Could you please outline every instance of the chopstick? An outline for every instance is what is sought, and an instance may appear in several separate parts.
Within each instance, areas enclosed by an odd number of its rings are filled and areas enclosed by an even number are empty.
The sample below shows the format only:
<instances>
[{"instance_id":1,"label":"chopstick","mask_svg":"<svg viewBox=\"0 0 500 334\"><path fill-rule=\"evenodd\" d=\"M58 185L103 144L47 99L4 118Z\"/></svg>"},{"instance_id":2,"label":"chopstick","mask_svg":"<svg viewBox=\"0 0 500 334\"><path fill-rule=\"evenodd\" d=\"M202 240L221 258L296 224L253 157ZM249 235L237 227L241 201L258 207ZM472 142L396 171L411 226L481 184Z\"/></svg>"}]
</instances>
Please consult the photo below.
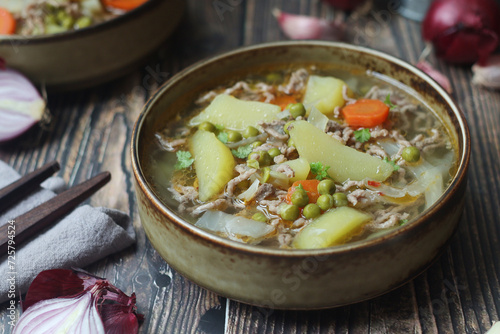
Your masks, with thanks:
<instances>
[{"instance_id":1,"label":"chopstick","mask_svg":"<svg viewBox=\"0 0 500 334\"><path fill-rule=\"evenodd\" d=\"M102 172L94 177L75 186L63 192L44 203L21 215L13 220L15 225L15 236L14 240L16 248L26 239L40 232L40 231L54 223L57 219L61 218L75 207L97 191L111 179L111 174L108 172ZM9 237L8 232L12 230L12 225L8 223L0 227L0 257L7 253Z\"/></svg>"},{"instance_id":2,"label":"chopstick","mask_svg":"<svg viewBox=\"0 0 500 334\"><path fill-rule=\"evenodd\" d=\"M8 185L0 190L0 213L8 208L27 194L35 190L41 183L60 169L59 163L56 161L51 161L38 169L22 177L18 180Z\"/></svg>"}]
</instances>

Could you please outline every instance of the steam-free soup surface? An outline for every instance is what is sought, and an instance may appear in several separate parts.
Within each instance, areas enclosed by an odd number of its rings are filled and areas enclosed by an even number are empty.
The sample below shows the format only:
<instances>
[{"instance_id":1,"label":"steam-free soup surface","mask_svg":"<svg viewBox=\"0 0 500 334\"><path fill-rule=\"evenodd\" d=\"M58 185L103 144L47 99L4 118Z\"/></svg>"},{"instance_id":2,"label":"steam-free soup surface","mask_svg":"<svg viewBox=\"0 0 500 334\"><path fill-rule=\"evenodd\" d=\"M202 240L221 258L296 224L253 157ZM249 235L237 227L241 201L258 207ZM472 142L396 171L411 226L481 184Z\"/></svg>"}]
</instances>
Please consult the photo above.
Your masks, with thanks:
<instances>
[{"instance_id":1,"label":"steam-free soup surface","mask_svg":"<svg viewBox=\"0 0 500 334\"><path fill-rule=\"evenodd\" d=\"M450 180L455 167L456 151L446 129L434 113L423 105L417 95L404 86L395 87L368 73L356 75L340 70L320 71L311 66L297 69L259 73L224 84L200 95L189 110L183 110L177 120L166 124L156 134L156 143L149 154L149 180L162 200L184 218L202 229L236 241L270 247L304 249L329 247L374 237L409 223L439 199Z\"/></svg>"}]
</instances>

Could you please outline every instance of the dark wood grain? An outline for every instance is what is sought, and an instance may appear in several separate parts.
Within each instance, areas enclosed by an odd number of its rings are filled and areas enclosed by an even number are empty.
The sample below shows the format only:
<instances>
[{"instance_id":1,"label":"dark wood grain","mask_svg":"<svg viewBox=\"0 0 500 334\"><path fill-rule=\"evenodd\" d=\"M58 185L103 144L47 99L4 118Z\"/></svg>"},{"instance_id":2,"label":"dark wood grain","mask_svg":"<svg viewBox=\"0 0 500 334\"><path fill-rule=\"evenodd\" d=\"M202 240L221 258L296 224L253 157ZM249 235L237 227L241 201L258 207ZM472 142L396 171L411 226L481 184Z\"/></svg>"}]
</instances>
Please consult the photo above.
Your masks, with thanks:
<instances>
[{"instance_id":1,"label":"dark wood grain","mask_svg":"<svg viewBox=\"0 0 500 334\"><path fill-rule=\"evenodd\" d=\"M286 39L271 12L274 7L293 13L328 18L343 17L349 25L348 41L380 50L415 64L425 46L420 34L420 24L401 17L384 1L375 1L386 5L370 8L362 15L343 13L318 0L274 1L252 0L220 0L231 8L221 14L215 8L216 1L188 0L186 14L174 35L136 71L113 82L83 91L57 95L49 94L48 103L54 120L49 129L35 128L18 140L0 147L0 158L24 174L52 160L61 161L60 175L71 184L76 184L103 170L109 170L113 177L109 184L90 199L90 204L115 208L124 211L132 217L137 234L137 245L122 252L112 255L85 269L99 276L106 277L127 293L136 292L139 311L145 314L145 320L140 329L140 333L350 333L485 333L500 316L500 110L500 93L471 85L471 67L449 65L431 55L427 60L451 79L454 98L463 110L469 123L472 140L472 152L465 208L458 230L446 250L427 271L407 284L372 300L334 309L315 311L285 311L264 309L227 300L192 283L175 272L158 255L146 238L139 220L133 188L129 151L131 130L143 104L163 82L180 70L199 60L240 46ZM7 313L0 312L0 333L9 333Z\"/></svg>"}]
</instances>

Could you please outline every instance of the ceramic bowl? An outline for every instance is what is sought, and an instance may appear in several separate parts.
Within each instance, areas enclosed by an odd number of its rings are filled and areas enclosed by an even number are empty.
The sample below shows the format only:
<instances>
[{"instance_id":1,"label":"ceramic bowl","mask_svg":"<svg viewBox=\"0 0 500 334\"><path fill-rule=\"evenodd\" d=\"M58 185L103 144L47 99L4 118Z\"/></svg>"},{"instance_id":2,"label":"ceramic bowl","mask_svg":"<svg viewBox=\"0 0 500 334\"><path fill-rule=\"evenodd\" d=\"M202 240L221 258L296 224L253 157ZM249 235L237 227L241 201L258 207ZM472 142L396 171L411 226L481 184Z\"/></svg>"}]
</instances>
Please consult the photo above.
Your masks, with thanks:
<instances>
[{"instance_id":1,"label":"ceramic bowl","mask_svg":"<svg viewBox=\"0 0 500 334\"><path fill-rule=\"evenodd\" d=\"M139 64L170 35L180 20L184 9L184 2L180 0L151 0L135 9L108 21L79 30L57 34L28 37L16 35L10 36L0 36L0 57L4 59L9 67L15 68L25 74L36 84L43 85L52 90L66 90L86 87L114 79L124 74L128 70Z\"/></svg>"},{"instance_id":2,"label":"ceramic bowl","mask_svg":"<svg viewBox=\"0 0 500 334\"><path fill-rule=\"evenodd\" d=\"M281 309L314 309L334 307L362 301L385 293L402 285L421 273L439 256L456 230L463 206L470 147L468 128L464 116L450 96L435 82L422 72L402 60L377 51L347 44L324 42L279 42L248 47L221 55L194 65L179 73L164 84L145 106L138 119L133 134L131 155L139 212L143 227L151 243L158 252L176 271L202 287L234 300L259 306ZM176 110L182 110L201 92L231 77L242 77L256 69L305 64L323 65L334 64L357 71L375 70L416 90L429 106L434 109L450 130L458 148L458 171L440 200L414 221L377 238L325 249L311 250L274 249L237 243L206 232L185 221L176 211L175 205L166 205L159 200L149 178L144 172L148 160L143 154L154 141L155 126L173 117Z\"/></svg>"}]
</instances>

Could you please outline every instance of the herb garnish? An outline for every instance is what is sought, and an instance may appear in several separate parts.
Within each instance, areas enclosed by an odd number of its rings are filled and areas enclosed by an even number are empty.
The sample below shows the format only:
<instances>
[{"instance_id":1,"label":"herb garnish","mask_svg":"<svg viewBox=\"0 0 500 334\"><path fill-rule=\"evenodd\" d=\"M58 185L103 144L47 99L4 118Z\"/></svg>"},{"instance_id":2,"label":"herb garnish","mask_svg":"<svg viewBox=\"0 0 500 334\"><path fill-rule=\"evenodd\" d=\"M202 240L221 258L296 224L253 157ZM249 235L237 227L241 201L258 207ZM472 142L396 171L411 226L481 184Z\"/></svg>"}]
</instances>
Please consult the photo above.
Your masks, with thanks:
<instances>
[{"instance_id":1,"label":"herb garnish","mask_svg":"<svg viewBox=\"0 0 500 334\"><path fill-rule=\"evenodd\" d=\"M177 170L183 169L188 167L191 166L194 161L190 152L188 151L176 151L177 161L174 167Z\"/></svg>"},{"instance_id":2,"label":"herb garnish","mask_svg":"<svg viewBox=\"0 0 500 334\"><path fill-rule=\"evenodd\" d=\"M361 143L367 142L371 137L370 130L366 128L362 129L356 130L355 129L354 134L356 141L360 142Z\"/></svg>"},{"instance_id":3,"label":"herb garnish","mask_svg":"<svg viewBox=\"0 0 500 334\"><path fill-rule=\"evenodd\" d=\"M396 107L398 107L392 103L390 99L390 94L388 94L385 99L384 103L388 106L389 106L390 110L391 110Z\"/></svg>"},{"instance_id":4,"label":"herb garnish","mask_svg":"<svg viewBox=\"0 0 500 334\"><path fill-rule=\"evenodd\" d=\"M311 173L315 174L317 180L321 180L327 177L328 177L328 175L327 170L331 167L329 166L322 166L324 165L320 162L312 162L314 163L310 163L310 165Z\"/></svg>"},{"instance_id":5,"label":"herb garnish","mask_svg":"<svg viewBox=\"0 0 500 334\"><path fill-rule=\"evenodd\" d=\"M394 170L394 171L398 171L400 167L401 166L396 165L396 163L394 161L390 160L386 157L384 157L383 161L384 161L392 165Z\"/></svg>"},{"instance_id":6,"label":"herb garnish","mask_svg":"<svg viewBox=\"0 0 500 334\"><path fill-rule=\"evenodd\" d=\"M241 146L236 149L238 150L232 149L231 151L234 156L238 158L243 159L247 158L250 153L251 153L253 149L251 146L252 145L244 145L246 146Z\"/></svg>"},{"instance_id":7,"label":"herb garnish","mask_svg":"<svg viewBox=\"0 0 500 334\"><path fill-rule=\"evenodd\" d=\"M218 133L217 137L222 143L227 144L228 142L228 134L225 132L219 132L219 135Z\"/></svg>"}]
</instances>

